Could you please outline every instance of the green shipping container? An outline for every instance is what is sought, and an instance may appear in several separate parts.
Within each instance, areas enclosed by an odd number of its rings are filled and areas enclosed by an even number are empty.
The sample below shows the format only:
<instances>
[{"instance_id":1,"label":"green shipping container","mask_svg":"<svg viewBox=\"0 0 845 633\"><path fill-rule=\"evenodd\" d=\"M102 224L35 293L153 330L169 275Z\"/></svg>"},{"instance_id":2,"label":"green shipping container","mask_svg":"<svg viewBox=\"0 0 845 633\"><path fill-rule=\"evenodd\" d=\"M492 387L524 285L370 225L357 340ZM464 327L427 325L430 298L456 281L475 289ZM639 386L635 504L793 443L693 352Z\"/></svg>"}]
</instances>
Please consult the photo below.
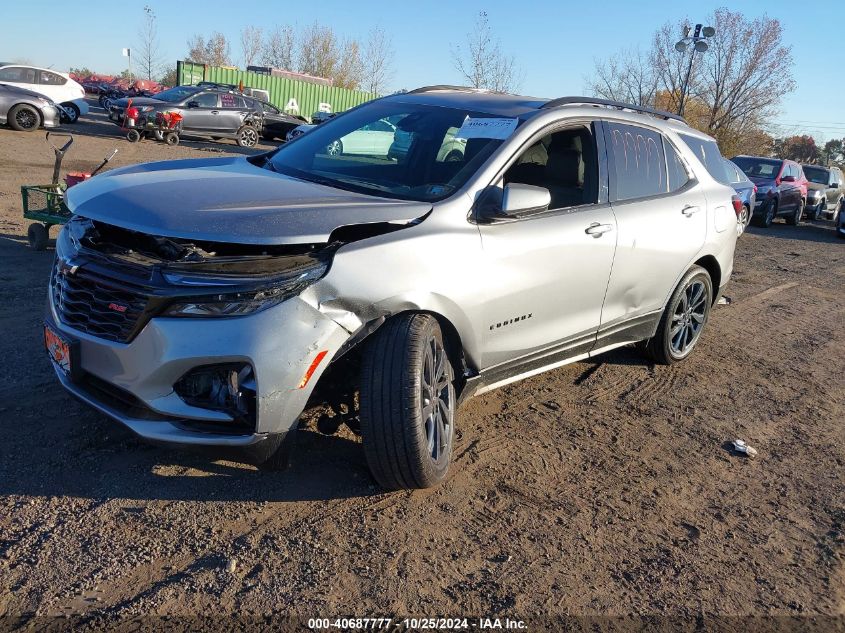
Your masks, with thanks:
<instances>
[{"instance_id":1,"label":"green shipping container","mask_svg":"<svg viewBox=\"0 0 845 633\"><path fill-rule=\"evenodd\" d=\"M321 85L305 81L289 79L234 69L197 64L189 61L177 61L177 77L179 85L192 85L205 81L237 85L268 91L271 104L289 113L300 115L310 119L312 114L317 111L340 112L376 98L378 95L361 91Z\"/></svg>"}]
</instances>

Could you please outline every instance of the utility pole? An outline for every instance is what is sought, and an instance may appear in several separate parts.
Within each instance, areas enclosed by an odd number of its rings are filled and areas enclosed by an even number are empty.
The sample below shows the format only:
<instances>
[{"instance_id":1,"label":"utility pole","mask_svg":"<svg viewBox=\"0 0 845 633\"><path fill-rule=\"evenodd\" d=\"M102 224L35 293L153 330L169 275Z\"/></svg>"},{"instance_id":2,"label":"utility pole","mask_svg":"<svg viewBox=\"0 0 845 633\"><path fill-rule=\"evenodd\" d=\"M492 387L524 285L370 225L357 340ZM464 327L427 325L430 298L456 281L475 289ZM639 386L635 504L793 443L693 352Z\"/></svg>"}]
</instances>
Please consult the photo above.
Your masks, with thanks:
<instances>
[{"instance_id":1,"label":"utility pole","mask_svg":"<svg viewBox=\"0 0 845 633\"><path fill-rule=\"evenodd\" d=\"M681 88L681 92L679 102L678 115L683 116L686 101L688 97L690 79L696 52L704 53L708 49L709 45L705 40L715 35L715 29L709 26L704 28L700 23L695 25L694 29L691 27L686 27L685 36L675 44L675 48L678 52L685 53L688 47L692 44L692 48L685 78Z\"/></svg>"},{"instance_id":2,"label":"utility pole","mask_svg":"<svg viewBox=\"0 0 845 633\"><path fill-rule=\"evenodd\" d=\"M132 81L131 64L131 51L129 47L122 49L123 56L126 56L128 60L128 79L131 86Z\"/></svg>"}]
</instances>

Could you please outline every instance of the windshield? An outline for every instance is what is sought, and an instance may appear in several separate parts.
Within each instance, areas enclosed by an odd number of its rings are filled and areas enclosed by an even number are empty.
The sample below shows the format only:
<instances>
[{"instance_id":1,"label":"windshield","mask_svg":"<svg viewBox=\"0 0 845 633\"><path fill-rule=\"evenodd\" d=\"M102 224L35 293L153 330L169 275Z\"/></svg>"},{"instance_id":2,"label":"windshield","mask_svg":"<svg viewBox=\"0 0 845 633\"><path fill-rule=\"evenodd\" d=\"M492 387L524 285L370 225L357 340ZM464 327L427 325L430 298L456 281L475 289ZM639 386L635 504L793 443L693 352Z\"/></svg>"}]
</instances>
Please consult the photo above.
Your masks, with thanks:
<instances>
[{"instance_id":1,"label":"windshield","mask_svg":"<svg viewBox=\"0 0 845 633\"><path fill-rule=\"evenodd\" d=\"M827 185L829 182L829 174L826 169L815 167L804 166L803 170L806 177L809 181L816 184Z\"/></svg>"},{"instance_id":2,"label":"windshield","mask_svg":"<svg viewBox=\"0 0 845 633\"><path fill-rule=\"evenodd\" d=\"M783 161L778 160L747 157L737 157L731 160L749 177L764 178L775 179L780 170Z\"/></svg>"},{"instance_id":3,"label":"windshield","mask_svg":"<svg viewBox=\"0 0 845 633\"><path fill-rule=\"evenodd\" d=\"M154 95L155 99L171 103L182 101L185 98L201 90L195 86L178 86L173 88L163 91Z\"/></svg>"},{"instance_id":4,"label":"windshield","mask_svg":"<svg viewBox=\"0 0 845 633\"><path fill-rule=\"evenodd\" d=\"M281 147L271 158L266 167L292 177L368 194L409 200L434 201L446 198L466 183L469 179L521 121L514 119L504 119L461 109L411 104L394 101L376 101L314 127L291 143ZM477 119L483 119L483 125L477 124Z\"/></svg>"}]
</instances>

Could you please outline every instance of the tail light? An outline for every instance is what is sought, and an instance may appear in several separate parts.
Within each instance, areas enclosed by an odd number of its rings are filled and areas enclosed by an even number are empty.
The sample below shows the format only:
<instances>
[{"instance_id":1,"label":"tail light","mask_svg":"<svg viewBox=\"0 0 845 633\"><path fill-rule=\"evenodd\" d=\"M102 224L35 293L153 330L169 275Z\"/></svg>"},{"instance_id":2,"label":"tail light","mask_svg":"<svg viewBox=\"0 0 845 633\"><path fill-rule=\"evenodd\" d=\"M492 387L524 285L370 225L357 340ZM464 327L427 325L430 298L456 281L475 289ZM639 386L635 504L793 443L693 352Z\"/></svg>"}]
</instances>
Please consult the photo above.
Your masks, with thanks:
<instances>
[{"instance_id":1,"label":"tail light","mask_svg":"<svg viewBox=\"0 0 845 633\"><path fill-rule=\"evenodd\" d=\"M753 184L753 192L756 194L758 190L756 183L754 186Z\"/></svg>"},{"instance_id":2,"label":"tail light","mask_svg":"<svg viewBox=\"0 0 845 633\"><path fill-rule=\"evenodd\" d=\"M738 219L740 217L743 209L743 203L741 199L738 195L732 195L732 203L735 213Z\"/></svg>"}]
</instances>

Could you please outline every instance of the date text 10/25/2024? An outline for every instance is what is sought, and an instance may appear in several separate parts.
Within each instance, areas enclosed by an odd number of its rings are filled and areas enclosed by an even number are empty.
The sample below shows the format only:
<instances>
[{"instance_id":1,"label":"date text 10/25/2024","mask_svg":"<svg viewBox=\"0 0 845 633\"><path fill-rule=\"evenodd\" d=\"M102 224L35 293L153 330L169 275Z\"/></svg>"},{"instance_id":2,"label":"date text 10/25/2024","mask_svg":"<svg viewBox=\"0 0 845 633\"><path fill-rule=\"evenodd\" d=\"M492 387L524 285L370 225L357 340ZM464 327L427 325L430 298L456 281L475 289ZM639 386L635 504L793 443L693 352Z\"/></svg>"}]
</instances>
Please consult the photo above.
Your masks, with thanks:
<instances>
[{"instance_id":1,"label":"date text 10/25/2024","mask_svg":"<svg viewBox=\"0 0 845 633\"><path fill-rule=\"evenodd\" d=\"M350 630L383 630L396 629L402 631L437 630L527 630L527 624L522 620L506 618L389 618L365 618L346 617L342 618L313 618L308 620L307 625L310 630L329 630L333 629Z\"/></svg>"}]
</instances>

